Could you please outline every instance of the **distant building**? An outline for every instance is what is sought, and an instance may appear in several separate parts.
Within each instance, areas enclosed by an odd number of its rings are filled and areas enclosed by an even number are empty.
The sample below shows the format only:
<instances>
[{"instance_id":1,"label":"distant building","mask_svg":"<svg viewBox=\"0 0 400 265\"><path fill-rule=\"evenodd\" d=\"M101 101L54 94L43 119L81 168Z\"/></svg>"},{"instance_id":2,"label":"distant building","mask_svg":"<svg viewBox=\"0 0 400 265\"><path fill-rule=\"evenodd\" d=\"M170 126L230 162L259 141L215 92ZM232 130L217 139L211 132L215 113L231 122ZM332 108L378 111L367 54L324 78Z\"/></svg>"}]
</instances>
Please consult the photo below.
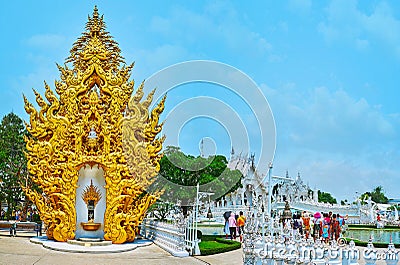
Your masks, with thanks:
<instances>
[{"instance_id":1,"label":"distant building","mask_svg":"<svg viewBox=\"0 0 400 265\"><path fill-rule=\"evenodd\" d=\"M227 167L233 170L238 170L243 174L242 187L227 195L220 201L218 206L226 207L233 206L247 206L252 204L253 198L257 198L259 203L260 204L267 208L268 198L268 184L266 175L263 175L256 170L255 165L255 155L253 154L249 156L240 154L237 156L232 148L231 156ZM317 190L312 191L309 186L304 183L299 173L295 179L291 179L288 172L286 172L286 176L287 180L279 180L275 185L272 196L273 201L280 202L287 201L290 203L302 201L314 202L318 202L318 195Z\"/></svg>"}]
</instances>

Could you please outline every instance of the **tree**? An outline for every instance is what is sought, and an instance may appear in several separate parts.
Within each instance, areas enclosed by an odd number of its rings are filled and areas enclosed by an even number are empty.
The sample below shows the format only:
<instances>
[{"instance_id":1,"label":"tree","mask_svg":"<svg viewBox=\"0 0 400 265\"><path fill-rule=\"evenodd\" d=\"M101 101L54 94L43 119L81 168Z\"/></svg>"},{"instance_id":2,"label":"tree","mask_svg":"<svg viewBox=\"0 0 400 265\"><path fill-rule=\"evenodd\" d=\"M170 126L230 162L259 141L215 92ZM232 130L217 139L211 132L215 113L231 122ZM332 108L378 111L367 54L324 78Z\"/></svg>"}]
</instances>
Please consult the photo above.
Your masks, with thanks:
<instances>
[{"instance_id":1,"label":"tree","mask_svg":"<svg viewBox=\"0 0 400 265\"><path fill-rule=\"evenodd\" d=\"M374 188L372 192L371 193L371 200L377 203L386 203L388 202L388 198L385 195L383 191L383 187L381 186L377 186L379 187Z\"/></svg>"},{"instance_id":2,"label":"tree","mask_svg":"<svg viewBox=\"0 0 400 265\"><path fill-rule=\"evenodd\" d=\"M226 194L235 190L240 187L242 175L240 171L236 170L230 170L227 166L228 161L225 156L220 155L212 156L206 158L198 156L198 157L187 155L180 151L178 147L169 146L165 149L163 158L160 161L160 166L159 177L152 188L157 189L163 189L164 191L162 198L174 203L179 202L183 207L184 214L186 214L187 206L194 204L196 197L196 187L198 182L202 187L202 192L206 192L215 193L210 199L217 200Z\"/></svg>"},{"instance_id":3,"label":"tree","mask_svg":"<svg viewBox=\"0 0 400 265\"><path fill-rule=\"evenodd\" d=\"M361 193L360 198L361 204L363 205L367 204L368 199L371 197L371 192L366 192L362 194Z\"/></svg>"},{"instance_id":4,"label":"tree","mask_svg":"<svg viewBox=\"0 0 400 265\"><path fill-rule=\"evenodd\" d=\"M389 210L393 211L398 210L396 211L400 210L400 206L398 205L392 205L386 209Z\"/></svg>"},{"instance_id":5,"label":"tree","mask_svg":"<svg viewBox=\"0 0 400 265\"><path fill-rule=\"evenodd\" d=\"M364 193L360 196L360 200L365 203L369 198L370 197L372 198L370 199L376 203L388 203L388 198L385 196L384 191L382 186L378 186L374 188L373 191Z\"/></svg>"},{"instance_id":6,"label":"tree","mask_svg":"<svg viewBox=\"0 0 400 265\"><path fill-rule=\"evenodd\" d=\"M323 202L327 203L336 204L337 202L336 198L334 198L331 194L326 192L321 192L319 189L318 191L318 202Z\"/></svg>"},{"instance_id":7,"label":"tree","mask_svg":"<svg viewBox=\"0 0 400 265\"><path fill-rule=\"evenodd\" d=\"M151 206L148 210L149 213L153 213L152 214L157 220L164 221L167 219L168 215L171 211L175 209L176 206L172 203L168 202L157 201L156 203Z\"/></svg>"},{"instance_id":8,"label":"tree","mask_svg":"<svg viewBox=\"0 0 400 265\"><path fill-rule=\"evenodd\" d=\"M7 210L6 215L8 220L11 216L11 214L18 202L22 200L23 196L22 190L19 184L26 179L27 170L26 166L27 162L24 154L25 148L25 144L24 137L27 133L22 121L15 113L11 113L3 117L0 126L0 188L0 201L5 201L7 204Z\"/></svg>"}]
</instances>

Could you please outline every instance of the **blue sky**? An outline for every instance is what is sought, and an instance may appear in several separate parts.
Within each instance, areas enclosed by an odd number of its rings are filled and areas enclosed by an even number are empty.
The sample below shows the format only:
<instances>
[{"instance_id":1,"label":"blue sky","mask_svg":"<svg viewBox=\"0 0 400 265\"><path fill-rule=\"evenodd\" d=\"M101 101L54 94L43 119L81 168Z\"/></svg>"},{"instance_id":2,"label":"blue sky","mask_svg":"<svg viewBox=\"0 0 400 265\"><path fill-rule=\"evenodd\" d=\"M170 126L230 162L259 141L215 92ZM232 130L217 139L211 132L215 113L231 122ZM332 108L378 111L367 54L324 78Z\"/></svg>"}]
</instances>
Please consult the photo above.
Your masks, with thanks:
<instances>
[{"instance_id":1,"label":"blue sky","mask_svg":"<svg viewBox=\"0 0 400 265\"><path fill-rule=\"evenodd\" d=\"M299 172L308 183L341 199L353 199L356 191L361 192L370 190L381 184L390 198L399 198L400 160L400 109L399 105L400 63L400 4L396 1L325 1L295 0L288 1L176 1L169 3L161 1L150 4L143 1L16 1L2 1L0 11L0 27L3 36L0 46L0 114L3 116L12 111L26 119L23 107L22 93L33 99L32 87L42 92L44 79L51 85L59 76L55 63L63 64L73 43L84 29L84 25L95 4L104 15L108 30L118 43L127 62L136 62L132 76L138 83L164 67L188 60L214 60L230 65L244 72L256 82L269 102L276 122L276 148L273 173L284 176L286 169L293 177ZM165 115L181 102L197 96L215 97L233 108L241 118L250 136L258 125L250 114L249 109L240 98L216 85L195 83L178 87L169 93ZM179 143L185 152L198 154L199 141L204 137L214 138L217 153L228 155L230 151L229 133L216 121L198 118L182 126ZM259 141L255 133L250 151L258 153ZM270 161L259 161L265 166ZM251 106L251 108L262 108L266 106Z\"/></svg>"}]
</instances>

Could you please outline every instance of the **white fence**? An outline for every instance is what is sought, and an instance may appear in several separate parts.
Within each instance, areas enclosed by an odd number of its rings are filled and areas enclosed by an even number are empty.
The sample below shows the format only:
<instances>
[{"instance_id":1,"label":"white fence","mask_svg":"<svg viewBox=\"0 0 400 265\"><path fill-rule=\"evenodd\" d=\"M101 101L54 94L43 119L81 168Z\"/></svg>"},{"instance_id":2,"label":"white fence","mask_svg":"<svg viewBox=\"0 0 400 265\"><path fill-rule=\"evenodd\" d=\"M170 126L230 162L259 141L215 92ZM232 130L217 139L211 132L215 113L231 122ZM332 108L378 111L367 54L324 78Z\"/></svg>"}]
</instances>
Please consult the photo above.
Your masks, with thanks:
<instances>
[{"instance_id":1,"label":"white fence","mask_svg":"<svg viewBox=\"0 0 400 265\"><path fill-rule=\"evenodd\" d=\"M259 238L252 242L247 242L243 250L244 254L244 265L279 264L283 265L285 264L324 265L328 264L333 265L358 265L365 264L372 265L377 263L382 264L398 264L399 258L399 252L394 248L393 244L389 244L388 249L380 250L375 249L371 243L364 249L357 248L352 240L348 246L343 241L342 245L338 245L335 241L329 245L324 244L319 241L315 242L312 240L303 240L296 242L292 239L286 240L282 237L274 238L269 236L263 239Z\"/></svg>"},{"instance_id":2,"label":"white fence","mask_svg":"<svg viewBox=\"0 0 400 265\"><path fill-rule=\"evenodd\" d=\"M156 244L170 253L174 256L181 257L185 257L191 255L196 255L200 254L198 243L196 230L194 224L194 217L190 215L186 219L178 218L172 223L163 222L152 219L145 219L142 223L140 233L142 236L152 241Z\"/></svg>"},{"instance_id":3,"label":"white fence","mask_svg":"<svg viewBox=\"0 0 400 265\"><path fill-rule=\"evenodd\" d=\"M372 243L369 243L367 248L361 249L355 246L353 240L348 245L342 237L338 242L332 240L330 245L324 244L318 239L314 242L313 238L306 239L297 232L292 229L289 222L280 222L279 218L270 218L263 213L258 212L256 207L247 212L247 218L244 231L243 254L244 252L244 264L249 265L274 264L285 265L283 264L332 265L353 265L366 264L370 265L375 264L397 264L399 260L399 252L391 242L386 250L379 251L373 247Z\"/></svg>"}]
</instances>

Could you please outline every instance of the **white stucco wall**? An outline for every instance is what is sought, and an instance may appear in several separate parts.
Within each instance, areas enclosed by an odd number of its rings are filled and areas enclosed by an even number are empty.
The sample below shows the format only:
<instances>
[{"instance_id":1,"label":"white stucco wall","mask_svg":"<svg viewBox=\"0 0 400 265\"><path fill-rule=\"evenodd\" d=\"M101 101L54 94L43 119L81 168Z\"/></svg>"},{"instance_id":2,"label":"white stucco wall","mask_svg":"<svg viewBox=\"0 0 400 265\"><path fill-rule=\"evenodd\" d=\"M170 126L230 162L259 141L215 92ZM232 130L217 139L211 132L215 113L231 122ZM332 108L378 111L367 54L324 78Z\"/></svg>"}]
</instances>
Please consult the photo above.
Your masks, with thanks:
<instances>
[{"instance_id":1,"label":"white stucco wall","mask_svg":"<svg viewBox=\"0 0 400 265\"><path fill-rule=\"evenodd\" d=\"M88 164L81 168L79 172L78 187L76 191L76 212L77 216L76 225L76 239L83 238L99 238L103 239L104 235L103 228L104 230L104 215L106 207L106 195L104 173L103 169L97 165L95 165L91 168ZM100 200L95 207L94 214L94 223L101 223L100 228L96 231L86 231L81 227L81 222L88 222L88 212L86 204L82 198L82 194L85 188L90 185L91 180L93 181L93 185L97 187L100 191L102 196Z\"/></svg>"}]
</instances>

